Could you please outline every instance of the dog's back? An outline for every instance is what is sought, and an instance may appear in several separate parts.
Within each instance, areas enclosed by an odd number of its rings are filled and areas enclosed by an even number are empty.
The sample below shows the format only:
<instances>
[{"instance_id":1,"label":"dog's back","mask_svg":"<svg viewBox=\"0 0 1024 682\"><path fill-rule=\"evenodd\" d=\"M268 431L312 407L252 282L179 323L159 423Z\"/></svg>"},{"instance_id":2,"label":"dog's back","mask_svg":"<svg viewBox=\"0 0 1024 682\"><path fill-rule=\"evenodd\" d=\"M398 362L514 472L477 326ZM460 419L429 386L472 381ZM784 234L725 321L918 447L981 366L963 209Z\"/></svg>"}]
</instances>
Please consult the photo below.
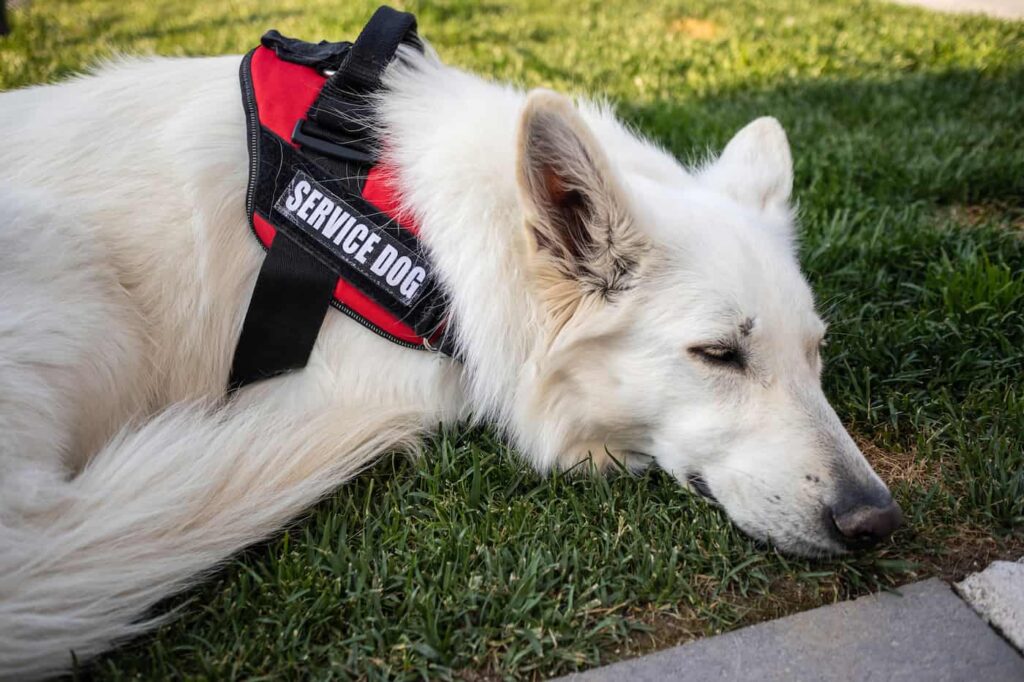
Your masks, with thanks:
<instances>
[{"instance_id":1,"label":"dog's back","mask_svg":"<svg viewBox=\"0 0 1024 682\"><path fill-rule=\"evenodd\" d=\"M146 60L108 65L96 76L80 78L58 86L44 86L0 95L0 123L9 135L0 152L0 186L20 195L29 187L54 236L47 250L87 250L98 267L112 270L115 286L121 289L145 338L177 340L173 343L143 343L151 381L140 391L163 403L196 398L220 391L226 354L208 345L226 338L239 322L236 302L245 297L250 275L258 266L261 252L251 241L244 225L246 150L237 84L237 57L188 60ZM65 268L54 267L52 260L37 263L47 277L65 277ZM0 235L6 241L19 238L12 227ZM50 308L62 306L60 297L49 296ZM64 292L73 287L55 282ZM230 268L221 259L231 257Z\"/></svg>"}]
</instances>

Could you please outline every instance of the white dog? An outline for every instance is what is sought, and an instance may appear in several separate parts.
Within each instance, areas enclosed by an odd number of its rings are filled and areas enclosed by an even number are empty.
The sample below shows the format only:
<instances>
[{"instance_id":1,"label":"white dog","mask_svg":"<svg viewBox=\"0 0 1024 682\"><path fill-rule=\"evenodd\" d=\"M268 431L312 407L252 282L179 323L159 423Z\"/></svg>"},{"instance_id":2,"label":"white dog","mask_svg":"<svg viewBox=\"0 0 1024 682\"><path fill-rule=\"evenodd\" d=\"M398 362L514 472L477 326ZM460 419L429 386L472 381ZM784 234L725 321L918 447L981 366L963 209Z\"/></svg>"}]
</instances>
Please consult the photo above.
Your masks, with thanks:
<instances>
[{"instance_id":1,"label":"white dog","mask_svg":"<svg viewBox=\"0 0 1024 682\"><path fill-rule=\"evenodd\" d=\"M819 350L825 331L795 257L790 149L778 121L762 117L738 132L715 162L693 171L619 123L607 109L545 91L525 93L444 66L429 54L406 53L388 68L377 111L401 195L450 297L461 360L396 346L330 310L307 368L224 395L230 364L263 252L246 226L247 147L237 79L239 58L151 59L109 65L90 77L0 95L0 206L0 676L23 677L59 672L153 625L147 610L242 548L268 535L390 448L414 447L424 430L474 417L497 425L539 470L572 466L589 456L600 470L616 459L638 468L652 461L718 503L744 531L796 554L830 553L882 538L899 525L899 510L821 393Z\"/></svg>"}]
</instances>

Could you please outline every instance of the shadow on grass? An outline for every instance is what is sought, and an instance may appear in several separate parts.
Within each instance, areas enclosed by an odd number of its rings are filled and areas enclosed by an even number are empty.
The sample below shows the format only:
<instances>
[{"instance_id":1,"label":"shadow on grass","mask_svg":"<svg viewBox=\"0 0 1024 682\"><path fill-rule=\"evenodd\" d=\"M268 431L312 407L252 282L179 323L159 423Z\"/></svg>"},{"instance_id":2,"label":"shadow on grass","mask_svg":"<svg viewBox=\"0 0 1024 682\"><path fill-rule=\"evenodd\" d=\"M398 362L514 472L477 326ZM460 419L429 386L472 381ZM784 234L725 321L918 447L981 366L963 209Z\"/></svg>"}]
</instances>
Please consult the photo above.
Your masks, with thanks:
<instances>
[{"instance_id":1,"label":"shadow on grass","mask_svg":"<svg viewBox=\"0 0 1024 682\"><path fill-rule=\"evenodd\" d=\"M678 101L620 105L621 113L646 133L685 159L707 148L720 149L736 129L757 116L772 115L780 119L790 136L796 167L796 195L802 205L825 209L862 206L865 202L898 206L915 200L937 203L1004 201L1017 204L1024 202L1024 125L1024 71L982 72L974 69L933 73L913 73L881 81L826 80L783 84L776 89L726 92L705 99L690 99L682 92Z\"/></svg>"}]
</instances>

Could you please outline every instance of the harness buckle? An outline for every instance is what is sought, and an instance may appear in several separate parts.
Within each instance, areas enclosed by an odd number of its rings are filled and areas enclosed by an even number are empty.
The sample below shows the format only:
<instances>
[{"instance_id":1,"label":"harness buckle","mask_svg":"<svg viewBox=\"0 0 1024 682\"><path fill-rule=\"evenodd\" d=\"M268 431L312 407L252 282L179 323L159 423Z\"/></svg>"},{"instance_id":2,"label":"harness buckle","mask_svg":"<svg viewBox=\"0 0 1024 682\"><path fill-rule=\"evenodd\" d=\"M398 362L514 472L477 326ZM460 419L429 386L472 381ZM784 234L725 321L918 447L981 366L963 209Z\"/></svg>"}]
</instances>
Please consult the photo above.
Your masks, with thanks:
<instances>
[{"instance_id":1,"label":"harness buckle","mask_svg":"<svg viewBox=\"0 0 1024 682\"><path fill-rule=\"evenodd\" d=\"M298 119L293 130L291 141L304 148L335 159L359 164L372 165L377 161L375 155L356 149L348 145L329 139L318 126L307 119Z\"/></svg>"}]
</instances>

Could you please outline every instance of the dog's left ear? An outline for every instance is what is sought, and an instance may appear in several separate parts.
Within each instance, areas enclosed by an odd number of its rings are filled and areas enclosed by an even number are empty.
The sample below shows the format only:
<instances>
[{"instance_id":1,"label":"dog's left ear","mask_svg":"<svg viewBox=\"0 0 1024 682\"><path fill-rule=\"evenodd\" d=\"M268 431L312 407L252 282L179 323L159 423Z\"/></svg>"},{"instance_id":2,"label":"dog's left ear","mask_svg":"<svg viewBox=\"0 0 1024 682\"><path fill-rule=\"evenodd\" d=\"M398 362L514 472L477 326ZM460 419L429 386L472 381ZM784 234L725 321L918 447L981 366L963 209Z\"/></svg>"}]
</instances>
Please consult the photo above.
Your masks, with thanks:
<instances>
[{"instance_id":1,"label":"dog's left ear","mask_svg":"<svg viewBox=\"0 0 1024 682\"><path fill-rule=\"evenodd\" d=\"M785 208L788 204L793 184L793 164L790 148L786 134L780 123L774 117L762 117L745 126L729 141L718 160L703 172L702 176L740 201L757 209Z\"/></svg>"},{"instance_id":2,"label":"dog's left ear","mask_svg":"<svg viewBox=\"0 0 1024 682\"><path fill-rule=\"evenodd\" d=\"M535 90L529 95L520 123L517 166L517 180L533 257L549 299L557 299L563 312L571 312L575 300L592 291L610 298L617 291L628 287L646 243L635 230L625 195L610 166L607 157L587 125L568 98L547 90Z\"/></svg>"}]
</instances>

